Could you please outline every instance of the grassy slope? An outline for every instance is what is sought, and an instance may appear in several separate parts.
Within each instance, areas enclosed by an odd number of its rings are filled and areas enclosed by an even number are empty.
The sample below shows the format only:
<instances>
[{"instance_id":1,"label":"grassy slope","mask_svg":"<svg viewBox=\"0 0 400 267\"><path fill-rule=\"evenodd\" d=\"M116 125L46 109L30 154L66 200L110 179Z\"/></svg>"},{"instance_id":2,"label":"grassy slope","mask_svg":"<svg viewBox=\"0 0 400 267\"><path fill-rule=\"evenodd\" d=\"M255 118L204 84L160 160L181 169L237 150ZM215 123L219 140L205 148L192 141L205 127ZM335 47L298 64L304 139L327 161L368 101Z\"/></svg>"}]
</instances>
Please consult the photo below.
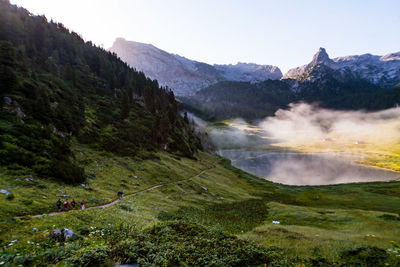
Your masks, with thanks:
<instances>
[{"instance_id":1,"label":"grassy slope","mask_svg":"<svg viewBox=\"0 0 400 267\"><path fill-rule=\"evenodd\" d=\"M87 166L88 173L96 173L95 177L89 179L87 187L62 185L48 180L36 180L32 183L23 180L24 176L7 175L4 169L0 174L0 187L11 191L16 197L12 200L7 200L5 195L0 195L1 216L0 237L2 245L6 245L12 240L18 239L21 246L29 240L40 239L44 233L63 227L77 229L90 226L103 227L108 224L117 225L123 222L134 224L139 230L164 220L183 219L210 227L217 227L244 238L248 238L265 245L274 245L284 247L289 254L308 256L323 255L333 259L344 248L366 245L374 245L384 248L391 247L390 241L400 242L400 220L386 220L378 216L385 214L396 216L400 211L400 183L377 183L311 187L301 187L285 186L266 182L232 167L225 160L206 153L200 153L197 161L183 158L179 159L166 153L158 153L160 160L136 161L132 159L112 156L97 152L85 146L79 146L74 148L79 161ZM15 216L54 211L59 188L63 190L77 201L84 198L90 207L110 202L116 198L116 192L122 188L126 194L146 188L158 183L178 181L198 174L203 170L207 171L191 180L171 184L127 198L115 205L107 208L65 213L51 217L31 218L27 220L15 218ZM279 226L272 224L272 219L282 222ZM32 227L37 227L39 232L32 231ZM18 177L23 181L15 181Z\"/></svg>"}]
</instances>

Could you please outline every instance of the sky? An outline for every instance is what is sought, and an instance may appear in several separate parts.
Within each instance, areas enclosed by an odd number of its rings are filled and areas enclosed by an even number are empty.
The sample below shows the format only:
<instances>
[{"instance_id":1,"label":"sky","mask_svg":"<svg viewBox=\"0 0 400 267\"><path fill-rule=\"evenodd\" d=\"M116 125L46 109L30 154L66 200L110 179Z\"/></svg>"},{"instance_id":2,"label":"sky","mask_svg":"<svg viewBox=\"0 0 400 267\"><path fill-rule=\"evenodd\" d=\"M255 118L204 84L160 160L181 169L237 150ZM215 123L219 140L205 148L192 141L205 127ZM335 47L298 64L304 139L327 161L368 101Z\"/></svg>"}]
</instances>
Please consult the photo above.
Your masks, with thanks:
<instances>
[{"instance_id":1,"label":"sky","mask_svg":"<svg viewBox=\"0 0 400 267\"><path fill-rule=\"evenodd\" d=\"M277 66L284 72L291 68L309 63L319 47L324 47L331 58L342 56L368 53L380 55L400 51L400 0L213 0L34 0L11 0L10 2L26 8L33 14L45 15L49 19L62 23L68 28L80 34L85 39L109 49L116 37L122 37L128 40L149 43L168 52L181 55L191 59L212 64L234 64L238 62L247 62Z\"/></svg>"}]
</instances>

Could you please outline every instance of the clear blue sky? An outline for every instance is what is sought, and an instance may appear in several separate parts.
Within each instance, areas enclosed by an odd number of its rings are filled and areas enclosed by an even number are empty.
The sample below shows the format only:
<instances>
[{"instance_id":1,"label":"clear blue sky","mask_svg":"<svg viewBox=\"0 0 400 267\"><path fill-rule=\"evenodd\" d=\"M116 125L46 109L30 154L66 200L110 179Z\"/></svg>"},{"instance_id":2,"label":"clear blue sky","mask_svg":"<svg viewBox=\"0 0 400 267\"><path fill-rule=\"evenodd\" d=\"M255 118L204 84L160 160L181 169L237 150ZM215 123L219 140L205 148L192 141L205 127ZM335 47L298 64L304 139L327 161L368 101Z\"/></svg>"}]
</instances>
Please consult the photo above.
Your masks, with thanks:
<instances>
[{"instance_id":1,"label":"clear blue sky","mask_svg":"<svg viewBox=\"0 0 400 267\"><path fill-rule=\"evenodd\" d=\"M12 0L10 1L24 7L35 14L44 14L48 19L52 18L82 35L84 39L109 48L116 37L152 44L169 52L179 54L188 58L213 64L221 64L243 62L277 65L285 72L290 68L308 63L319 47L325 47L331 57L368 53L382 55L387 53L400 51L400 0L246 0L95 0Z\"/></svg>"}]
</instances>

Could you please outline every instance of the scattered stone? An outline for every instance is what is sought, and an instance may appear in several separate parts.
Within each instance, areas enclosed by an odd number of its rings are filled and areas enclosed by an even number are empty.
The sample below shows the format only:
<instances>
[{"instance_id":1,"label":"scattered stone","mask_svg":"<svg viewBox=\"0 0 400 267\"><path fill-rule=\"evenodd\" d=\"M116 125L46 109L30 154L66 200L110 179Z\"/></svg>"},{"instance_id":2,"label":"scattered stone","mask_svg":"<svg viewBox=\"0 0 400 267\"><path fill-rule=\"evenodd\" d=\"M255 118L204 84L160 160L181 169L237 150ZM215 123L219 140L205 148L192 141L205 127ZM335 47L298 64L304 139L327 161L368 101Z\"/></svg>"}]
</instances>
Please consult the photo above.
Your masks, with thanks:
<instances>
[{"instance_id":1,"label":"scattered stone","mask_svg":"<svg viewBox=\"0 0 400 267\"><path fill-rule=\"evenodd\" d=\"M63 194L64 195L57 195L57 197L65 198L69 198L71 196L67 195Z\"/></svg>"},{"instance_id":2,"label":"scattered stone","mask_svg":"<svg viewBox=\"0 0 400 267\"><path fill-rule=\"evenodd\" d=\"M206 191L208 191L208 189L207 188L202 186L201 188Z\"/></svg>"},{"instance_id":3,"label":"scattered stone","mask_svg":"<svg viewBox=\"0 0 400 267\"><path fill-rule=\"evenodd\" d=\"M4 189L2 189L1 188L0 193L7 195L7 196L11 194L10 192Z\"/></svg>"},{"instance_id":4,"label":"scattered stone","mask_svg":"<svg viewBox=\"0 0 400 267\"><path fill-rule=\"evenodd\" d=\"M39 229L35 227L31 229L35 232L38 232L39 230Z\"/></svg>"},{"instance_id":5,"label":"scattered stone","mask_svg":"<svg viewBox=\"0 0 400 267\"><path fill-rule=\"evenodd\" d=\"M33 182L35 180L31 177L27 177L26 176L25 181Z\"/></svg>"},{"instance_id":6,"label":"scattered stone","mask_svg":"<svg viewBox=\"0 0 400 267\"><path fill-rule=\"evenodd\" d=\"M79 152L82 157L84 155L83 152Z\"/></svg>"},{"instance_id":7,"label":"scattered stone","mask_svg":"<svg viewBox=\"0 0 400 267\"><path fill-rule=\"evenodd\" d=\"M278 221L272 221L273 224L280 224L280 222Z\"/></svg>"},{"instance_id":8,"label":"scattered stone","mask_svg":"<svg viewBox=\"0 0 400 267\"><path fill-rule=\"evenodd\" d=\"M210 194L211 196L215 196L215 194L211 193Z\"/></svg>"},{"instance_id":9,"label":"scattered stone","mask_svg":"<svg viewBox=\"0 0 400 267\"><path fill-rule=\"evenodd\" d=\"M12 103L12 99L9 97L5 96L3 99L6 104L10 105Z\"/></svg>"},{"instance_id":10,"label":"scattered stone","mask_svg":"<svg viewBox=\"0 0 400 267\"><path fill-rule=\"evenodd\" d=\"M66 228L63 229L65 239L68 239L73 237L74 235L74 231L70 229Z\"/></svg>"},{"instance_id":11,"label":"scattered stone","mask_svg":"<svg viewBox=\"0 0 400 267\"><path fill-rule=\"evenodd\" d=\"M17 181L23 181L19 178L14 179Z\"/></svg>"},{"instance_id":12,"label":"scattered stone","mask_svg":"<svg viewBox=\"0 0 400 267\"><path fill-rule=\"evenodd\" d=\"M27 114L23 113L21 109L19 108L21 107L17 107L14 111L17 115L19 117L25 117L26 115Z\"/></svg>"},{"instance_id":13,"label":"scattered stone","mask_svg":"<svg viewBox=\"0 0 400 267\"><path fill-rule=\"evenodd\" d=\"M182 186L182 183L177 183L178 186Z\"/></svg>"},{"instance_id":14,"label":"scattered stone","mask_svg":"<svg viewBox=\"0 0 400 267\"><path fill-rule=\"evenodd\" d=\"M137 179L139 177L136 176L132 176Z\"/></svg>"},{"instance_id":15,"label":"scattered stone","mask_svg":"<svg viewBox=\"0 0 400 267\"><path fill-rule=\"evenodd\" d=\"M63 190L59 190L59 192L64 194L66 192Z\"/></svg>"},{"instance_id":16,"label":"scattered stone","mask_svg":"<svg viewBox=\"0 0 400 267\"><path fill-rule=\"evenodd\" d=\"M60 241L61 240L61 236L62 234L61 230L55 230L51 232L50 236L56 240L56 241Z\"/></svg>"},{"instance_id":17,"label":"scattered stone","mask_svg":"<svg viewBox=\"0 0 400 267\"><path fill-rule=\"evenodd\" d=\"M224 197L218 197L220 198L216 198L219 200L224 200Z\"/></svg>"},{"instance_id":18,"label":"scattered stone","mask_svg":"<svg viewBox=\"0 0 400 267\"><path fill-rule=\"evenodd\" d=\"M135 183L131 183L135 186L139 186L139 184Z\"/></svg>"},{"instance_id":19,"label":"scattered stone","mask_svg":"<svg viewBox=\"0 0 400 267\"><path fill-rule=\"evenodd\" d=\"M43 195L42 197L43 199L47 199L47 197Z\"/></svg>"},{"instance_id":20,"label":"scattered stone","mask_svg":"<svg viewBox=\"0 0 400 267\"><path fill-rule=\"evenodd\" d=\"M87 185L85 184L81 184L81 187L85 187Z\"/></svg>"}]
</instances>

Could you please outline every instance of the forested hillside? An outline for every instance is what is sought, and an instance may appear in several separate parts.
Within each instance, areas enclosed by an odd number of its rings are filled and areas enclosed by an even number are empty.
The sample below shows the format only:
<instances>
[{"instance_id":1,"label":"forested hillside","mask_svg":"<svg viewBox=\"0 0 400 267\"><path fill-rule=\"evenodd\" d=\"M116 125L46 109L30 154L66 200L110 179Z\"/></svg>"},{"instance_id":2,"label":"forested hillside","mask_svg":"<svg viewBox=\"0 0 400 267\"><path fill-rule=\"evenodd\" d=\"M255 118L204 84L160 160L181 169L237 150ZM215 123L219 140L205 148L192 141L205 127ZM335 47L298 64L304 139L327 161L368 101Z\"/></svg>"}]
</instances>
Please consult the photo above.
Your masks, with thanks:
<instances>
[{"instance_id":1,"label":"forested hillside","mask_svg":"<svg viewBox=\"0 0 400 267\"><path fill-rule=\"evenodd\" d=\"M246 82L221 82L201 90L191 97L181 97L187 109L207 119L224 119L236 117L240 117L248 119L255 119L273 115L280 108L286 108L288 104L297 102L316 103L325 108L350 110L364 109L367 110L377 110L390 108L400 103L400 93L399 86L392 88L380 88L363 79L350 75L344 79L341 77L337 77L335 72L328 69L324 69L324 65L319 65L310 70L307 77L312 77L312 80L307 80L299 81L291 79L285 79L277 81L269 80L255 84Z\"/></svg>"},{"instance_id":2,"label":"forested hillside","mask_svg":"<svg viewBox=\"0 0 400 267\"><path fill-rule=\"evenodd\" d=\"M0 113L0 164L15 172L21 172L56 178L65 182L81 182L86 178L83 169L75 162L71 144L75 142L89 144L98 150L111 152L120 155L143 157L150 151L161 149L191 157L201 146L188 121L179 115L179 105L176 101L173 92L159 86L158 82L131 68L114 54L83 40L77 33L71 32L60 23L49 21L43 16L34 16L24 9L12 5L6 0L0 0L0 91L2 106Z\"/></svg>"}]
</instances>

